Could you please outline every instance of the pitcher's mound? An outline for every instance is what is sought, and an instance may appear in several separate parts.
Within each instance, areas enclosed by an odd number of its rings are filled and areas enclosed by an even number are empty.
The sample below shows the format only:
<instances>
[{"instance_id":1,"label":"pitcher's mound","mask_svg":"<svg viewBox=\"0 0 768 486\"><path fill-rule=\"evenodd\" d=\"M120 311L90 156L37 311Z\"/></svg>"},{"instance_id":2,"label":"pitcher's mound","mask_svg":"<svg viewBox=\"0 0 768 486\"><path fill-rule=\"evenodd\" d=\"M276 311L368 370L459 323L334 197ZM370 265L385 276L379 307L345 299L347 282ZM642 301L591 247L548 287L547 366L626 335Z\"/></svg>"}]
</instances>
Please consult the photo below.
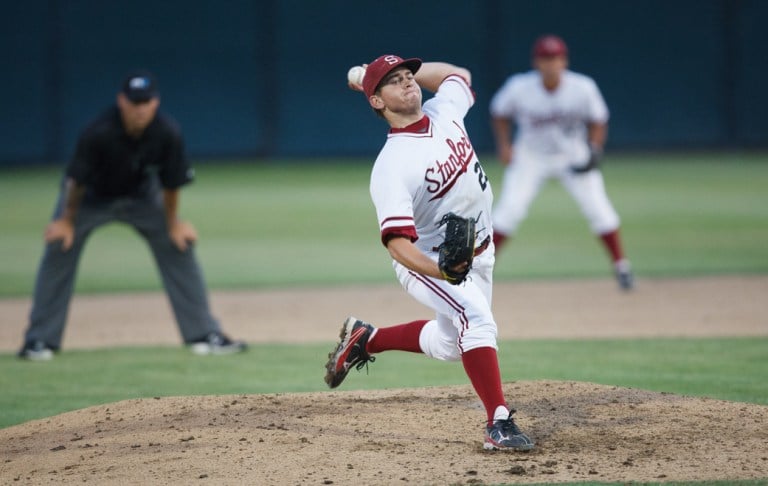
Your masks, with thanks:
<instances>
[{"instance_id":1,"label":"pitcher's mound","mask_svg":"<svg viewBox=\"0 0 768 486\"><path fill-rule=\"evenodd\" d=\"M516 416L520 427L538 443L529 453L487 452L482 450L484 411L470 386L369 391L182 397L130 400L80 410L0 430L0 477L3 483L46 484L53 482L110 484L483 484L576 481L663 481L768 478L768 407L756 405L576 382L535 381L506 383L505 394L519 410Z\"/></svg>"}]
</instances>

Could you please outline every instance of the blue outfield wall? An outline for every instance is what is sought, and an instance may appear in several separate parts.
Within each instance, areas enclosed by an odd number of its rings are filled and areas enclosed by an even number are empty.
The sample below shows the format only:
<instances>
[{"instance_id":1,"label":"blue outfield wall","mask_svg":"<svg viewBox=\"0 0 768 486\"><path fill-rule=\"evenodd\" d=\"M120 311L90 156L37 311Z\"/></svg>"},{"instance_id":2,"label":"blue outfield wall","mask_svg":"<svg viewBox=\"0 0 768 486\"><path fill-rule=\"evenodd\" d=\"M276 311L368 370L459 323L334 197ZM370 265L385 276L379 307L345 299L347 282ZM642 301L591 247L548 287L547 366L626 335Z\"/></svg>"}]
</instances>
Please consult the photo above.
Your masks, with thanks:
<instances>
[{"instance_id":1,"label":"blue outfield wall","mask_svg":"<svg viewBox=\"0 0 768 486\"><path fill-rule=\"evenodd\" d=\"M373 115L362 96L347 89L345 75L348 67L388 52L456 63L471 68L477 103L466 120L474 145L480 152L493 150L488 117L489 99L509 74L530 69L530 45L538 34L552 32L563 36L571 48L571 68L595 77L612 112L609 149L706 148L768 147L768 102L766 49L768 45L768 2L761 0L599 0L461 1L457 0L323 1L158 1L106 2L91 0L31 0L6 4L0 24L0 51L5 62L0 87L3 96L0 164L55 163L68 159L82 125L113 100L124 72L140 66L155 71L160 81L163 107L181 123L192 158L373 155L382 144L386 125Z\"/></svg>"}]
</instances>

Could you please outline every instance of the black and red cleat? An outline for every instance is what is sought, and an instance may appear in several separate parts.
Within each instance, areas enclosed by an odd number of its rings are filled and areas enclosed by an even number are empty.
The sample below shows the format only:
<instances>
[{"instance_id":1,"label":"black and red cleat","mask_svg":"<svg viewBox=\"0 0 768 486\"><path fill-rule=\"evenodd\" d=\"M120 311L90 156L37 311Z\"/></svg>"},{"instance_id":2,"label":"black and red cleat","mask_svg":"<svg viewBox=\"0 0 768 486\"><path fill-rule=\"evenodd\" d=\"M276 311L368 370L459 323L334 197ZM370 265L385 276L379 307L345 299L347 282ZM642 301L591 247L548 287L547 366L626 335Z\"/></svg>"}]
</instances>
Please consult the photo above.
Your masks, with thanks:
<instances>
[{"instance_id":1,"label":"black and red cleat","mask_svg":"<svg viewBox=\"0 0 768 486\"><path fill-rule=\"evenodd\" d=\"M370 362L376 361L374 357L367 353L366 346L368 341L375 331L374 326L350 316L343 324L340 334L340 342L329 355L329 360L326 365L325 381L330 388L336 388L341 384L352 367L360 370Z\"/></svg>"}]
</instances>

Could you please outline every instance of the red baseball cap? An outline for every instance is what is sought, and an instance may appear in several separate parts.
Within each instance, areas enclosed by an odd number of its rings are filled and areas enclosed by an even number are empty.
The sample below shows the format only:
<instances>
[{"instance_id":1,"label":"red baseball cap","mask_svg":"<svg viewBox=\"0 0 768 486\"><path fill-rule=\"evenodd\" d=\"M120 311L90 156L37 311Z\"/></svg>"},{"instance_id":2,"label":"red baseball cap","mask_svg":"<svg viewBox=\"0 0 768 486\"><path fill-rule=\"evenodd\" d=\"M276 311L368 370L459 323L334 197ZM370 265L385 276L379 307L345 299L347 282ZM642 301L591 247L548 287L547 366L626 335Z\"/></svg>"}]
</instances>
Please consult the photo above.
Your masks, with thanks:
<instances>
[{"instance_id":1,"label":"red baseball cap","mask_svg":"<svg viewBox=\"0 0 768 486\"><path fill-rule=\"evenodd\" d=\"M404 59L396 55L388 54L379 57L367 66L365 75L362 83L364 94L368 97L372 96L375 92L379 84L386 75L394 69L404 64L414 74L418 71L422 63L421 59L416 58Z\"/></svg>"},{"instance_id":2,"label":"red baseball cap","mask_svg":"<svg viewBox=\"0 0 768 486\"><path fill-rule=\"evenodd\" d=\"M533 57L543 57L568 56L568 48L564 41L559 37L555 35L545 35L538 38L533 46L532 53Z\"/></svg>"}]
</instances>

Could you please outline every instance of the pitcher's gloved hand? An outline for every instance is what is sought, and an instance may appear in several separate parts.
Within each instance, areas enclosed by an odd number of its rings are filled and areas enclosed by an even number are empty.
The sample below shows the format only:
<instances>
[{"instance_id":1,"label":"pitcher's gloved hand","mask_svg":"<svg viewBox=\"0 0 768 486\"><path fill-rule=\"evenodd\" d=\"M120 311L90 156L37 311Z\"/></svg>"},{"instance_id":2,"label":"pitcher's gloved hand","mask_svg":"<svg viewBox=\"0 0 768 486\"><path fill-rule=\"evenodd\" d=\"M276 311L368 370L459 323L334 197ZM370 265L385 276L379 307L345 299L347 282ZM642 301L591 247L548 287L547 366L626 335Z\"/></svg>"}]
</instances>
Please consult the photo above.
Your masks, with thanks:
<instances>
[{"instance_id":1,"label":"pitcher's gloved hand","mask_svg":"<svg viewBox=\"0 0 768 486\"><path fill-rule=\"evenodd\" d=\"M443 217L438 225L446 225L445 238L442 244L437 248L439 253L438 266L444 279L451 284L457 285L463 282L471 269L475 248L475 220L461 217L449 211Z\"/></svg>"}]
</instances>

